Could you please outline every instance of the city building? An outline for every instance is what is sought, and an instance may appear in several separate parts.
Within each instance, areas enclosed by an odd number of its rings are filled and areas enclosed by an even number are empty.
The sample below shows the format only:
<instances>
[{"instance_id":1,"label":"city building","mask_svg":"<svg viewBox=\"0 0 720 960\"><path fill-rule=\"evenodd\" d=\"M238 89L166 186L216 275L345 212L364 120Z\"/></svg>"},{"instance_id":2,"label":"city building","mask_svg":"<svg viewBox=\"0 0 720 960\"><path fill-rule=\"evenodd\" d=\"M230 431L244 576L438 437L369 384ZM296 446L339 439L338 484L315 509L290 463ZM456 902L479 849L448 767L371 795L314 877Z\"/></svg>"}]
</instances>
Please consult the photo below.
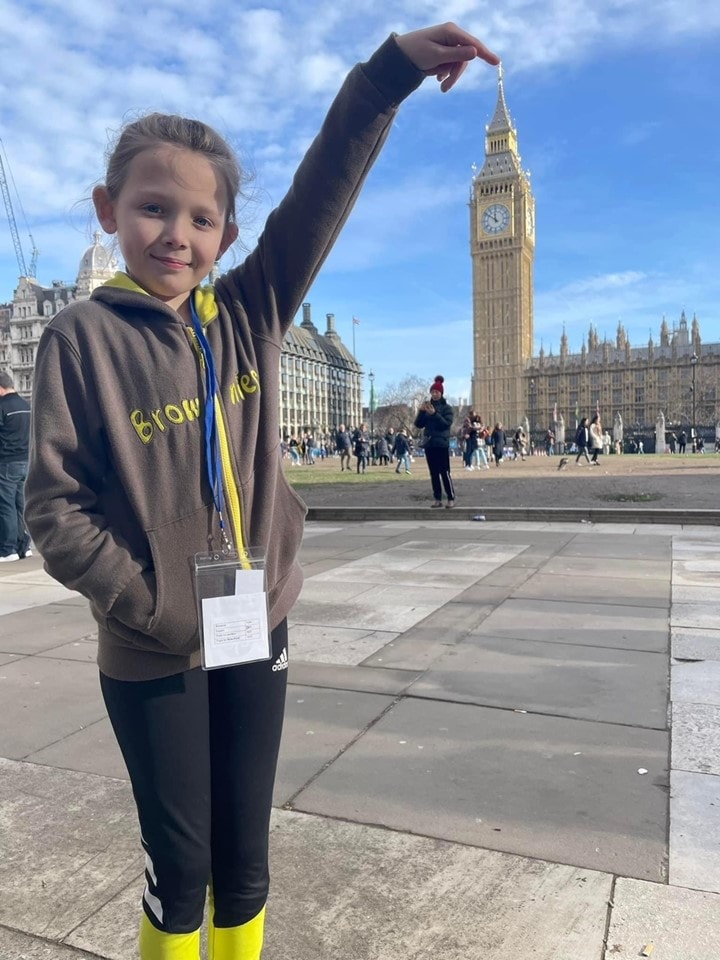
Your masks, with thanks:
<instances>
[{"instance_id":1,"label":"city building","mask_svg":"<svg viewBox=\"0 0 720 960\"><path fill-rule=\"evenodd\" d=\"M279 410L281 434L283 438L306 433L312 434L316 440L334 433L341 423L349 426L358 425L362 418L362 368L342 341L335 329L335 318L333 314L326 314L326 331L321 335L311 319L311 303L305 303L302 308L303 318L299 325L293 325L285 336L281 357Z\"/></svg>"},{"instance_id":2,"label":"city building","mask_svg":"<svg viewBox=\"0 0 720 960\"><path fill-rule=\"evenodd\" d=\"M32 395L33 375L38 344L44 327L51 318L73 300L87 299L95 288L113 276L117 269L117 264L112 253L101 243L101 233L95 232L92 245L85 251L80 262L76 282L71 284L55 280L48 288L40 285L35 278L24 276L20 278L12 300L7 330L3 333L0 327L0 367L11 372L18 392L29 399Z\"/></svg>"},{"instance_id":3,"label":"city building","mask_svg":"<svg viewBox=\"0 0 720 960\"><path fill-rule=\"evenodd\" d=\"M523 170L516 131L506 105L502 73L500 69L496 110L486 130L484 164L473 173L470 200L470 246L472 262L473 338L472 406L490 423L501 420L510 430L526 420L536 440L549 428L567 428L573 436L577 419L599 413L610 430L620 417L626 433L652 433L661 412L668 427L691 431L695 426L712 435L720 413L717 382L720 375L720 343L703 344L696 316L689 326L685 311L671 328L663 317L655 340L651 333L646 345L631 346L625 327L619 323L615 340L601 339L592 324L579 352L571 353L566 332L562 333L558 352L541 350L534 356L533 309L533 272L536 234L535 205L529 173Z\"/></svg>"},{"instance_id":4,"label":"city building","mask_svg":"<svg viewBox=\"0 0 720 960\"><path fill-rule=\"evenodd\" d=\"M360 422L362 414L362 369L336 332L334 314L326 314L326 330L322 335L311 320L311 304L305 303L302 322L292 326L286 335L280 360L281 385L279 403L281 437L310 432L317 437L329 436L342 423L353 425ZM0 305L0 370L10 370L18 392L30 400L32 395L33 374L38 344L45 324L70 302L88 298L94 289L113 276L118 268L114 255L101 242L101 235L98 231L81 259L75 284L55 281L45 288L32 277L21 277L10 304Z\"/></svg>"}]
</instances>

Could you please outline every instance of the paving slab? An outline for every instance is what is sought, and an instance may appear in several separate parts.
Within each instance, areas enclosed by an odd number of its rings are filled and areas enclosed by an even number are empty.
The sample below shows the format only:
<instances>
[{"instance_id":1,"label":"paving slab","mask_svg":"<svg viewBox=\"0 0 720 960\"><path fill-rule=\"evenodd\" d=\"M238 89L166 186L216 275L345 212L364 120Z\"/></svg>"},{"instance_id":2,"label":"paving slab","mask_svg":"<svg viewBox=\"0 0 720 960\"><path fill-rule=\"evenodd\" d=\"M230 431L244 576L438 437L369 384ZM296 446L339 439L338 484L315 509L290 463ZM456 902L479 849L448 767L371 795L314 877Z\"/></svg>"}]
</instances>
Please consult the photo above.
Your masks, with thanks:
<instances>
[{"instance_id":1,"label":"paving slab","mask_svg":"<svg viewBox=\"0 0 720 960\"><path fill-rule=\"evenodd\" d=\"M406 691L407 687L420 676L418 671L404 670L391 668L387 669L380 666L368 667L351 667L329 664L304 663L295 659L290 662L288 682L292 685L321 686L339 690L354 690L359 692L376 693L398 696Z\"/></svg>"},{"instance_id":2,"label":"paving slab","mask_svg":"<svg viewBox=\"0 0 720 960\"><path fill-rule=\"evenodd\" d=\"M672 885L720 893L720 777L678 770L671 770L671 806L669 880Z\"/></svg>"},{"instance_id":3,"label":"paving slab","mask_svg":"<svg viewBox=\"0 0 720 960\"><path fill-rule=\"evenodd\" d=\"M0 595L0 616L23 610L27 610L39 605L55 602L65 599L71 595L71 591L51 580L46 583L15 582L3 577Z\"/></svg>"},{"instance_id":4,"label":"paving slab","mask_svg":"<svg viewBox=\"0 0 720 960\"><path fill-rule=\"evenodd\" d=\"M720 569L717 565L720 560L720 539L716 530L714 539L689 537L685 535L678 536L673 539L673 559L702 565L709 564L708 569L712 569L714 563L714 569Z\"/></svg>"},{"instance_id":5,"label":"paving slab","mask_svg":"<svg viewBox=\"0 0 720 960\"><path fill-rule=\"evenodd\" d=\"M720 776L720 706L706 704L675 702L672 707L672 743L671 768Z\"/></svg>"},{"instance_id":6,"label":"paving slab","mask_svg":"<svg viewBox=\"0 0 720 960\"><path fill-rule=\"evenodd\" d=\"M550 559L545 566L543 572L549 575L560 576L582 576L590 581L599 580L592 583L592 588L599 591L603 589L602 580L606 578L617 579L630 579L638 581L663 580L670 578L671 568L670 559L664 560L641 560L634 558L625 558L570 556L559 555Z\"/></svg>"},{"instance_id":7,"label":"paving slab","mask_svg":"<svg viewBox=\"0 0 720 960\"><path fill-rule=\"evenodd\" d=\"M636 960L650 944L653 948L648 955L659 960L711 960L718 956L720 939L720 896L686 889L619 877L615 886L605 960Z\"/></svg>"},{"instance_id":8,"label":"paving slab","mask_svg":"<svg viewBox=\"0 0 720 960\"><path fill-rule=\"evenodd\" d=\"M82 606L70 605L63 603L43 604L21 612L9 613L0 617L0 649L3 653L30 654L48 650L67 642L79 640L90 635L97 635L97 624L91 615L86 600Z\"/></svg>"},{"instance_id":9,"label":"paving slab","mask_svg":"<svg viewBox=\"0 0 720 960\"><path fill-rule=\"evenodd\" d=\"M289 630L290 652L296 658L308 662L356 665L364 661L372 654L398 638L401 634L366 628L309 625L295 622L294 615Z\"/></svg>"},{"instance_id":10,"label":"paving slab","mask_svg":"<svg viewBox=\"0 0 720 960\"><path fill-rule=\"evenodd\" d=\"M392 704L394 698L377 694L341 691L325 688L292 685L288 692L285 722L273 799L274 804L279 806L284 804L337 756Z\"/></svg>"},{"instance_id":11,"label":"paving slab","mask_svg":"<svg viewBox=\"0 0 720 960\"><path fill-rule=\"evenodd\" d=\"M668 609L670 601L670 579L648 580L639 590L636 580L624 578L608 578L603 579L593 586L589 597L596 602L599 596L610 598L617 604ZM584 576L566 576L560 577L542 572L530 577L513 591L513 597L533 598L565 601L569 596L576 600L588 596L588 582Z\"/></svg>"},{"instance_id":12,"label":"paving slab","mask_svg":"<svg viewBox=\"0 0 720 960\"><path fill-rule=\"evenodd\" d=\"M494 604L487 604L467 602L453 602L434 612L421 622L413 626L388 645L365 661L367 666L416 671L424 671L448 649L456 645L474 628L492 613L495 608Z\"/></svg>"},{"instance_id":13,"label":"paving slab","mask_svg":"<svg viewBox=\"0 0 720 960\"><path fill-rule=\"evenodd\" d=\"M671 656L678 660L720 660L720 629L703 629L691 630L680 628L673 628L671 635Z\"/></svg>"},{"instance_id":14,"label":"paving slab","mask_svg":"<svg viewBox=\"0 0 720 960\"><path fill-rule=\"evenodd\" d=\"M693 603L672 603L671 624L674 627L697 628L706 628L717 629L720 625L720 601L714 599L700 605Z\"/></svg>"},{"instance_id":15,"label":"paving slab","mask_svg":"<svg viewBox=\"0 0 720 960\"><path fill-rule=\"evenodd\" d=\"M583 557L643 560L669 560L671 556L671 538L638 534L631 536L620 536L613 526L611 533L599 533L596 528L597 535L591 537L583 536L575 537L558 551L560 557Z\"/></svg>"},{"instance_id":16,"label":"paving slab","mask_svg":"<svg viewBox=\"0 0 720 960\"><path fill-rule=\"evenodd\" d=\"M135 878L96 911L91 914L68 935L65 942L90 953L91 957L99 956L106 960L138 960L138 931L141 915L141 900L145 885L144 875ZM202 943L206 939L203 930Z\"/></svg>"},{"instance_id":17,"label":"paving slab","mask_svg":"<svg viewBox=\"0 0 720 960\"><path fill-rule=\"evenodd\" d=\"M533 568L528 566L518 567L513 567L508 564L498 568L458 596L458 600L481 599L490 589L502 590L506 595L510 595L514 589L518 587L533 575Z\"/></svg>"},{"instance_id":18,"label":"paving slab","mask_svg":"<svg viewBox=\"0 0 720 960\"><path fill-rule=\"evenodd\" d=\"M477 632L485 635L561 643L568 643L658 652L667 652L669 644L668 612L658 608L595 602L560 601L518 598L508 600L483 621Z\"/></svg>"},{"instance_id":19,"label":"paving slab","mask_svg":"<svg viewBox=\"0 0 720 960\"><path fill-rule=\"evenodd\" d=\"M50 941L28 936L22 933L4 928L0 928L0 955L7 960L91 960L86 952L77 950L54 941Z\"/></svg>"},{"instance_id":20,"label":"paving slab","mask_svg":"<svg viewBox=\"0 0 720 960\"><path fill-rule=\"evenodd\" d=\"M280 960L394 960L411 957L415 960L470 960L504 960L509 956L532 957L536 960L575 960L579 957L600 956L611 881L608 875L535 861L414 836L281 811L270 840L273 883L267 922L267 954Z\"/></svg>"},{"instance_id":21,"label":"paving slab","mask_svg":"<svg viewBox=\"0 0 720 960\"><path fill-rule=\"evenodd\" d=\"M61 939L143 871L143 862L133 799L128 782L86 774L0 759L0 813L3 825L3 855L0 859L0 924L45 938Z\"/></svg>"},{"instance_id":22,"label":"paving slab","mask_svg":"<svg viewBox=\"0 0 720 960\"><path fill-rule=\"evenodd\" d=\"M305 525L303 536L303 540L310 539L319 536L326 536L330 534L342 531L344 528L342 525L334 526L330 524L320 523L308 521Z\"/></svg>"},{"instance_id":23,"label":"paving slab","mask_svg":"<svg viewBox=\"0 0 720 960\"><path fill-rule=\"evenodd\" d=\"M704 585L709 588L716 588L720 579L720 558L711 560L694 560L674 559L672 564L673 570L673 583L688 585Z\"/></svg>"},{"instance_id":24,"label":"paving slab","mask_svg":"<svg viewBox=\"0 0 720 960\"><path fill-rule=\"evenodd\" d=\"M693 662L682 662L673 664L671 671L671 684L670 695L673 703L684 703L707 704L720 706L720 662L712 660Z\"/></svg>"},{"instance_id":25,"label":"paving slab","mask_svg":"<svg viewBox=\"0 0 720 960\"><path fill-rule=\"evenodd\" d=\"M56 740L48 746L29 754L25 758L29 763L86 773L90 773L117 779L128 779L127 770L109 720L106 715L80 729Z\"/></svg>"},{"instance_id":26,"label":"paving slab","mask_svg":"<svg viewBox=\"0 0 720 960\"><path fill-rule=\"evenodd\" d=\"M645 879L664 880L666 867L668 736L663 732L454 704L407 699L399 702L296 798L293 807L311 813L397 829L458 842ZM639 776L638 768L649 769L649 775Z\"/></svg>"},{"instance_id":27,"label":"paving slab","mask_svg":"<svg viewBox=\"0 0 720 960\"><path fill-rule=\"evenodd\" d=\"M720 586L720 578L717 584L714 588L710 588L706 585L690 585L673 583L672 592L672 600L674 604L689 604L701 607L708 603L717 603L716 597L717 591L717 587Z\"/></svg>"},{"instance_id":28,"label":"paving slab","mask_svg":"<svg viewBox=\"0 0 720 960\"><path fill-rule=\"evenodd\" d=\"M667 656L658 654L570 644L480 636L475 631L459 645L445 652L410 689L411 695L569 717L665 730L667 726Z\"/></svg>"},{"instance_id":29,"label":"paving slab","mask_svg":"<svg viewBox=\"0 0 720 960\"><path fill-rule=\"evenodd\" d=\"M0 682L0 697L6 716L13 717L13 724L0 724L0 755L12 759L21 759L59 740L102 718L106 713L100 692L96 664L59 659L25 657L3 666Z\"/></svg>"},{"instance_id":30,"label":"paving slab","mask_svg":"<svg viewBox=\"0 0 720 960\"><path fill-rule=\"evenodd\" d=\"M390 603L383 604L374 602L372 591L364 591L362 595L343 597L342 589L327 591L334 598L330 600L308 600L301 597L294 606L289 622L293 627L299 623L319 627L344 627L351 624L356 628L375 631L380 623L386 631L394 633L403 633L442 607L442 603L434 602L433 596L428 592L425 603L417 603L413 605ZM357 594L360 586L350 588Z\"/></svg>"},{"instance_id":31,"label":"paving slab","mask_svg":"<svg viewBox=\"0 0 720 960\"><path fill-rule=\"evenodd\" d=\"M35 656L42 658L61 659L78 661L96 663L98 651L98 644L96 639L90 639L70 642L43 652L38 652Z\"/></svg>"}]
</instances>

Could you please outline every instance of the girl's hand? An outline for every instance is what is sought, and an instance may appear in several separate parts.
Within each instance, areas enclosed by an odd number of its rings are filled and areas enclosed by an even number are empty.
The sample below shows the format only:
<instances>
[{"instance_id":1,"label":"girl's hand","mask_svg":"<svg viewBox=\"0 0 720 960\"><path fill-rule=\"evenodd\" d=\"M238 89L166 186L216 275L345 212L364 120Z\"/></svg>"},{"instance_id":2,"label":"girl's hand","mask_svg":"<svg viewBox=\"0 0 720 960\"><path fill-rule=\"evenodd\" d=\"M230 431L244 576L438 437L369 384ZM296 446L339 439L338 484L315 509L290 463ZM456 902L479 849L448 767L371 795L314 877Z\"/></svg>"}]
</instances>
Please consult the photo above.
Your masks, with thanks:
<instances>
[{"instance_id":1,"label":"girl's hand","mask_svg":"<svg viewBox=\"0 0 720 960\"><path fill-rule=\"evenodd\" d=\"M480 40L451 22L443 24L415 31L396 37L396 42L416 67L428 76L435 76L440 83L442 92L446 92L452 88L464 71L468 62L478 57L493 65L499 64L500 58L486 47Z\"/></svg>"}]
</instances>

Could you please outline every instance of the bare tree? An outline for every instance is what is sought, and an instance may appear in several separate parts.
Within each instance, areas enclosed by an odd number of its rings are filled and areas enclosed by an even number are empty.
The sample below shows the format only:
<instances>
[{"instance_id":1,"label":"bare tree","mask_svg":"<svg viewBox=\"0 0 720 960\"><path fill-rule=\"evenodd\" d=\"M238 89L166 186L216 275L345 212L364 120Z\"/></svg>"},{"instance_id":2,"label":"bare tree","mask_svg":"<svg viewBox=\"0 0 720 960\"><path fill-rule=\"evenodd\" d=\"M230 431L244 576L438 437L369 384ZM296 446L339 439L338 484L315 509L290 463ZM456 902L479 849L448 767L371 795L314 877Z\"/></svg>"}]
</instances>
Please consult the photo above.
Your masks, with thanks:
<instances>
[{"instance_id":1,"label":"bare tree","mask_svg":"<svg viewBox=\"0 0 720 960\"><path fill-rule=\"evenodd\" d=\"M390 407L403 405L415 410L420 403L429 396L429 379L407 374L400 382L389 384L384 388L380 396L380 402L384 405Z\"/></svg>"}]
</instances>

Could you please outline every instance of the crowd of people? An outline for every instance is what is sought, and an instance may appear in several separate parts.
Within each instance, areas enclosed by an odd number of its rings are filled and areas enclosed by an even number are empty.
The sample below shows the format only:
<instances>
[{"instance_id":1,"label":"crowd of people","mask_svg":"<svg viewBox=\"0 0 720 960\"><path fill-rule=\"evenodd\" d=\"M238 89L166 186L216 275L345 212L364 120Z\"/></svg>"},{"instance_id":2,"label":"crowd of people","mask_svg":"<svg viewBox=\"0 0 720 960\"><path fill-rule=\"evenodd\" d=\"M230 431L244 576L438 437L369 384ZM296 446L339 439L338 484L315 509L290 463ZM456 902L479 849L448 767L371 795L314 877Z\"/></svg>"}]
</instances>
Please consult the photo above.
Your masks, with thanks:
<instances>
[{"instance_id":1,"label":"crowd of people","mask_svg":"<svg viewBox=\"0 0 720 960\"><path fill-rule=\"evenodd\" d=\"M316 461L331 458L339 459L341 472L350 471L365 473L369 465L388 466L395 463L409 474L416 447L416 440L408 430L401 428L396 432L392 427L372 438L366 422L354 428L341 424L334 434L315 437L310 433L293 434L285 437L281 443L281 452L283 459L289 460L291 466L314 465Z\"/></svg>"}]
</instances>

